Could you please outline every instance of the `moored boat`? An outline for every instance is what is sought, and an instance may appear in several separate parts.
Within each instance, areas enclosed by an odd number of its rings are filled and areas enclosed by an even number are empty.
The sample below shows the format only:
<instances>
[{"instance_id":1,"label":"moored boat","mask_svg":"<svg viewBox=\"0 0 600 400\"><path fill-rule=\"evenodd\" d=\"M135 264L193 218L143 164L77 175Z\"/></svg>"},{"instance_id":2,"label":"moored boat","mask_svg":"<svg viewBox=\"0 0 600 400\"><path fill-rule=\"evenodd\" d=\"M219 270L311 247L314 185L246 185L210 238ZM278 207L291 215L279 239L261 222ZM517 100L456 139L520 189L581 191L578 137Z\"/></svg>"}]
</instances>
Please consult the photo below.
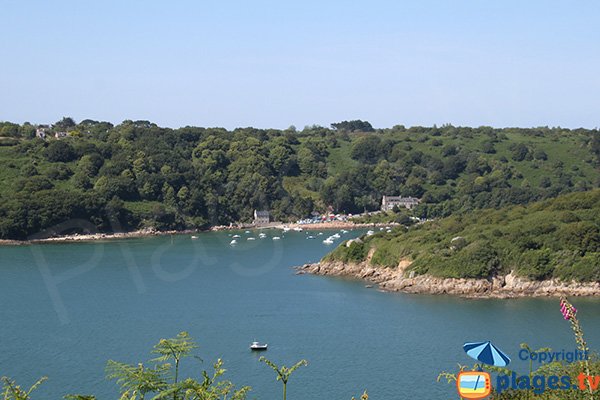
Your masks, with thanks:
<instances>
[{"instance_id":1,"label":"moored boat","mask_svg":"<svg viewBox=\"0 0 600 400\"><path fill-rule=\"evenodd\" d=\"M263 351L267 350L268 344L261 344L258 342L254 341L250 346L250 349L253 351Z\"/></svg>"}]
</instances>

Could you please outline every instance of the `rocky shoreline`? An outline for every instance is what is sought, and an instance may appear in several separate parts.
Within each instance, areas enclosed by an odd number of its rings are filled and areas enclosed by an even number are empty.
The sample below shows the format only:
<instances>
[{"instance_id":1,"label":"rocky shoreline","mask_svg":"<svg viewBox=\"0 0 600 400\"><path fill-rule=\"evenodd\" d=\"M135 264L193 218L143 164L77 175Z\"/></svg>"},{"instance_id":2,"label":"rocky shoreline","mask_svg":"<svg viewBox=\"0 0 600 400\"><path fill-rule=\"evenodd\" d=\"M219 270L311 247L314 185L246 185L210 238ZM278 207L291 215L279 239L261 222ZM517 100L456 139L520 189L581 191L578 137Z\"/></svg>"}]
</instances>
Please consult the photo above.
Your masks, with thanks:
<instances>
[{"instance_id":1,"label":"rocky shoreline","mask_svg":"<svg viewBox=\"0 0 600 400\"><path fill-rule=\"evenodd\" d=\"M347 264L340 262L324 262L304 265L296 268L298 274L311 274L327 276L343 276L363 280L376 285L383 291L419 294L446 294L469 298L506 298L529 297L588 296L600 296L600 283L563 282L558 280L533 281L514 275L512 272L504 276L498 276L491 279L469 279L441 278L428 275L415 275L405 271L411 262L406 260L400 262L396 268L374 267L366 261L358 264Z\"/></svg>"},{"instance_id":2,"label":"rocky shoreline","mask_svg":"<svg viewBox=\"0 0 600 400\"><path fill-rule=\"evenodd\" d=\"M191 230L181 231L161 231L153 229L143 229L129 232L105 233L76 234L26 240L0 240L0 245L12 246L19 245L23 245L56 243L89 242L105 240L110 240L145 237L181 234L188 234L196 232Z\"/></svg>"}]
</instances>

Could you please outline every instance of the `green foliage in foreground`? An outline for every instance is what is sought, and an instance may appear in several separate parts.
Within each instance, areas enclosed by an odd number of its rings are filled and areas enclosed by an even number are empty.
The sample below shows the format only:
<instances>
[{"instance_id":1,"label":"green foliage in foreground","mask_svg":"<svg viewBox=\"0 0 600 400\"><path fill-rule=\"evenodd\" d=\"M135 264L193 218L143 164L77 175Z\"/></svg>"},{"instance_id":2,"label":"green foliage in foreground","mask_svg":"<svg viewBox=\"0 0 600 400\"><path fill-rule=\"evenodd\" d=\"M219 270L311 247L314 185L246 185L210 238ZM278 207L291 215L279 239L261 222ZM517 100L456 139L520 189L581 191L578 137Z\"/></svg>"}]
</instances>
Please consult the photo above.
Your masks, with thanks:
<instances>
[{"instance_id":1,"label":"green foliage in foreground","mask_svg":"<svg viewBox=\"0 0 600 400\"><path fill-rule=\"evenodd\" d=\"M457 278L485 278L513 271L519 275L538 280L553 278L582 281L600 281L600 189L585 192L569 194L524 206L512 206L496 210L492 209L481 210L428 222L409 228L397 227L390 233L386 232L363 238L363 243L353 243L348 247L342 245L326 256L324 260L338 260L346 262L364 261L372 250L371 264L395 268L401 260L408 259L413 261L409 269L418 274L428 273L435 276Z\"/></svg>"},{"instance_id":2,"label":"green foliage in foreground","mask_svg":"<svg viewBox=\"0 0 600 400\"><path fill-rule=\"evenodd\" d=\"M277 375L276 379L282 382L283 388L283 400L286 400L287 392L287 384L290 377L293 372L297 369L302 366L307 366L308 362L305 360L301 360L289 368L285 366L279 366L274 363L263 356L258 361L263 362L271 368Z\"/></svg>"},{"instance_id":3,"label":"green foliage in foreground","mask_svg":"<svg viewBox=\"0 0 600 400\"><path fill-rule=\"evenodd\" d=\"M124 121L119 125L89 120L78 122L65 118L46 130L47 139L35 138L36 127L0 121L0 239L25 239L37 234L44 236L85 231L124 231L149 227L160 229L196 229L214 225L251 221L254 208L270 210L274 219L284 221L307 217L314 210L325 212L330 206L337 212L355 213L378 210L383 195L415 196L423 200L414 212L420 217L443 217L459 211L526 203L599 186L600 136L597 130L550 128L544 127L532 129L477 127L396 127L374 130L367 121L343 121L330 128L311 126L299 131L292 127L285 130L246 128L235 129L188 127L176 129L162 128L148 121ZM54 133L67 133L66 137L55 139ZM75 219L80 223L58 225Z\"/></svg>"}]
</instances>

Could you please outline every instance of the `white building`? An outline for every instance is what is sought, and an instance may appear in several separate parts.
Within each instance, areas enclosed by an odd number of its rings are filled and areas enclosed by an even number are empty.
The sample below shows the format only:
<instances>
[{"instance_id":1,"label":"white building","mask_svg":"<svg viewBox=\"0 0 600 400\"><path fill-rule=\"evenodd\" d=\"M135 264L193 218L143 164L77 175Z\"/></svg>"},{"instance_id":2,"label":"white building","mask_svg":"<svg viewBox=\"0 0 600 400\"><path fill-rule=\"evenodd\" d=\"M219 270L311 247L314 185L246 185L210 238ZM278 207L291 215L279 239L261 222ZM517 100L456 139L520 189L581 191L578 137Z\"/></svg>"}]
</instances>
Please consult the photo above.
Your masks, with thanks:
<instances>
[{"instance_id":1,"label":"white building","mask_svg":"<svg viewBox=\"0 0 600 400\"><path fill-rule=\"evenodd\" d=\"M254 213L254 219L253 223L256 225L261 225L268 224L270 221L270 215L269 211L261 211L255 210Z\"/></svg>"},{"instance_id":2,"label":"white building","mask_svg":"<svg viewBox=\"0 0 600 400\"><path fill-rule=\"evenodd\" d=\"M381 210L385 212L386 211L391 211L395 207L404 207L408 209L412 209L414 207L419 204L420 200L417 198L412 197L392 196L383 196Z\"/></svg>"}]
</instances>

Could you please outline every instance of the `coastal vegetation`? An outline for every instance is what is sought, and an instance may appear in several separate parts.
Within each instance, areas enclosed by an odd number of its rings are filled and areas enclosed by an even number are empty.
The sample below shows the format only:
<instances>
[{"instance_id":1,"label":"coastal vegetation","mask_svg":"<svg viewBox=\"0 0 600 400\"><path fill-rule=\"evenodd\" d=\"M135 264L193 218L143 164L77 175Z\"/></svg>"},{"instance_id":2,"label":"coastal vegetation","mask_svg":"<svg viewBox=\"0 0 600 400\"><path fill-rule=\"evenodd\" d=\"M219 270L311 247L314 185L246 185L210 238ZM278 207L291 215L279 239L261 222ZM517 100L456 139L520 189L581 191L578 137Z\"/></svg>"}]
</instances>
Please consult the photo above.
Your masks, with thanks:
<instances>
[{"instance_id":1,"label":"coastal vegetation","mask_svg":"<svg viewBox=\"0 0 600 400\"><path fill-rule=\"evenodd\" d=\"M371 265L390 268L396 268L402 260L410 260L411 264L405 273L426 274L443 278L487 278L512 272L520 276L535 280L558 278L565 281L595 282L600 280L600 188L588 191L573 193L526 205L516 205L495 209L476 210L415 225L409 228L402 226L353 241L347 245L342 245L326 256L323 261L341 261L347 263L359 263L369 259Z\"/></svg>"},{"instance_id":2,"label":"coastal vegetation","mask_svg":"<svg viewBox=\"0 0 600 400\"><path fill-rule=\"evenodd\" d=\"M551 198L563 193L593 189L599 186L600 136L597 130L553 128L506 128L445 126L375 129L366 121L342 121L330 127L308 126L301 130L291 127L285 130L248 128L235 129L188 127L173 129L160 127L148 121L125 121L115 126L107 122L85 120L78 123L71 118L65 118L49 127L1 122L0 130L0 239L25 239L34 235L68 234L77 231L113 232L149 228L161 230L202 229L208 226L251 221L254 209L269 210L275 220L288 221L308 216L313 210L351 213L378 210L383 195L415 196L422 200L412 215L423 218L438 218L483 208L494 208Z\"/></svg>"}]
</instances>

